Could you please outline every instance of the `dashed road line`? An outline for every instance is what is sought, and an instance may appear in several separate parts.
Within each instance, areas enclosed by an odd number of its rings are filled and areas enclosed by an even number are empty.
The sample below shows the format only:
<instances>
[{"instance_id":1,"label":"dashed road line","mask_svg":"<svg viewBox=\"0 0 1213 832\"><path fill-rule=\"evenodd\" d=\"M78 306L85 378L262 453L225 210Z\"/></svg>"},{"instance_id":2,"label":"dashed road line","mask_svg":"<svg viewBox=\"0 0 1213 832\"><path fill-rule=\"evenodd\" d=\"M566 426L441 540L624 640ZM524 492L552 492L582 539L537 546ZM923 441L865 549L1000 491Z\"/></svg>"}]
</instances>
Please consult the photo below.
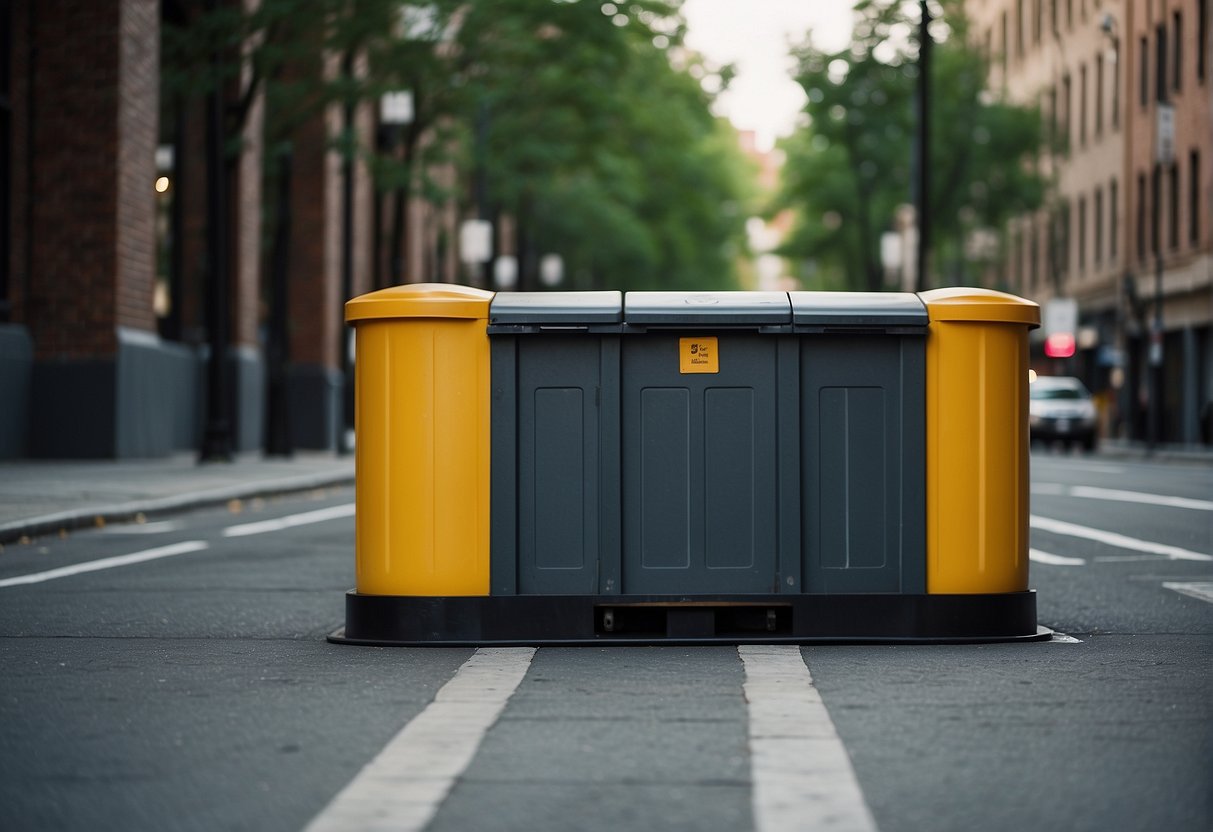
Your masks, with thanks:
<instances>
[{"instance_id":1,"label":"dashed road line","mask_svg":"<svg viewBox=\"0 0 1213 832\"><path fill-rule=\"evenodd\" d=\"M1034 562L1050 565L1059 566L1081 566L1086 565L1087 561L1081 558L1057 555L1030 548L1029 551L1029 558Z\"/></svg>"},{"instance_id":2,"label":"dashed road line","mask_svg":"<svg viewBox=\"0 0 1213 832\"><path fill-rule=\"evenodd\" d=\"M1117 489L1110 489L1091 486L1066 486L1060 483L1039 482L1031 484L1031 493L1048 496L1068 496L1080 498L1133 503L1205 511L1213 511L1213 501Z\"/></svg>"},{"instance_id":3,"label":"dashed road line","mask_svg":"<svg viewBox=\"0 0 1213 832\"><path fill-rule=\"evenodd\" d=\"M473 758L486 732L491 728L527 672L536 649L532 648L480 648L438 692L433 701L406 725L306 828L306 832L341 832L352 829L390 829L403 832L425 828Z\"/></svg>"},{"instance_id":4,"label":"dashed road line","mask_svg":"<svg viewBox=\"0 0 1213 832\"><path fill-rule=\"evenodd\" d=\"M41 572L8 578L0 579L0 588L12 586L33 584L75 575L118 567L209 549L209 544L199 540L191 540L124 555L71 565Z\"/></svg>"},{"instance_id":5,"label":"dashed road line","mask_svg":"<svg viewBox=\"0 0 1213 832\"><path fill-rule=\"evenodd\" d=\"M836 731L797 646L739 646L738 651L745 668L744 692L748 707L752 776L752 803L756 832L771 832L787 830L845 830L857 832L875 832L877 826L863 796L845 748Z\"/></svg>"},{"instance_id":6,"label":"dashed road line","mask_svg":"<svg viewBox=\"0 0 1213 832\"><path fill-rule=\"evenodd\" d=\"M101 534L116 535L144 535L161 534L176 531L181 528L181 524L175 521L159 521L144 523L130 523L110 524L99 530Z\"/></svg>"},{"instance_id":7,"label":"dashed road line","mask_svg":"<svg viewBox=\"0 0 1213 832\"><path fill-rule=\"evenodd\" d=\"M348 503L279 518L236 525L225 528L222 532L224 537L240 537L264 533L346 517L353 516L355 511L355 503Z\"/></svg>"},{"instance_id":8,"label":"dashed road line","mask_svg":"<svg viewBox=\"0 0 1213 832\"><path fill-rule=\"evenodd\" d=\"M1165 556L1172 560L1213 561L1213 555L1189 550L1175 546L1142 540L1115 533L1030 514L1030 526L1034 528L1057 534L1082 538L1121 548Z\"/></svg>"},{"instance_id":9,"label":"dashed road line","mask_svg":"<svg viewBox=\"0 0 1213 832\"><path fill-rule=\"evenodd\" d=\"M1209 603L1213 603L1213 581L1208 582L1163 582L1163 587L1174 591Z\"/></svg>"}]
</instances>

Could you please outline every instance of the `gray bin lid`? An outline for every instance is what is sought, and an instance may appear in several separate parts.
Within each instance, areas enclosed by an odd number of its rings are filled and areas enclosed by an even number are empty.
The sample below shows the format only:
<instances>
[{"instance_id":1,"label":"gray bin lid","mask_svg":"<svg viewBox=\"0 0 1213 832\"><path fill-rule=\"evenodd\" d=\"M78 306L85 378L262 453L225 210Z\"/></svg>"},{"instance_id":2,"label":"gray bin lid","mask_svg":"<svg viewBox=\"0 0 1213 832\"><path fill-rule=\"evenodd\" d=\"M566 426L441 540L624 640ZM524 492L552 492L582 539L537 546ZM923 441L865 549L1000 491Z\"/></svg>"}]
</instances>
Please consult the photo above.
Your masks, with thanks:
<instances>
[{"instance_id":1,"label":"gray bin lid","mask_svg":"<svg viewBox=\"0 0 1213 832\"><path fill-rule=\"evenodd\" d=\"M624 317L627 324L680 326L759 326L787 324L791 322L791 309L786 292L652 292L627 292L625 299Z\"/></svg>"},{"instance_id":2,"label":"gray bin lid","mask_svg":"<svg viewBox=\"0 0 1213 832\"><path fill-rule=\"evenodd\" d=\"M489 324L512 325L553 325L620 324L623 316L623 302L622 293L618 291L589 291L585 292L497 292L490 306L489 315Z\"/></svg>"},{"instance_id":3,"label":"gray bin lid","mask_svg":"<svg viewBox=\"0 0 1213 832\"><path fill-rule=\"evenodd\" d=\"M793 323L797 325L846 327L928 326L927 308L914 293L801 291L789 293L793 314Z\"/></svg>"}]
</instances>

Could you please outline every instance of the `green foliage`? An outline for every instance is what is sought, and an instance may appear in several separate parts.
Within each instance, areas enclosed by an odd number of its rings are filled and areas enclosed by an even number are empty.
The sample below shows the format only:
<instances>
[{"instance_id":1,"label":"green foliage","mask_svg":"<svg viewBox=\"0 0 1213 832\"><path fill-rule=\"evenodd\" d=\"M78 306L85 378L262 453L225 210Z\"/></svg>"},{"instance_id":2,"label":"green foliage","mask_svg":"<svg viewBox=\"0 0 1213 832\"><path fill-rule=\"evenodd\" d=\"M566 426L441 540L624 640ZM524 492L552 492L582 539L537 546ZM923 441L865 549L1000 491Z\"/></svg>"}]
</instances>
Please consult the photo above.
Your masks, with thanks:
<instances>
[{"instance_id":1,"label":"green foliage","mask_svg":"<svg viewBox=\"0 0 1213 832\"><path fill-rule=\"evenodd\" d=\"M524 281L532 281L539 253L561 253L572 286L722 288L734 285L734 263L743 245L751 175L733 132L710 114L710 97L695 77L714 73L726 84L731 69L706 67L681 50L680 0L638 0L612 5L588 0L447 0L411 4L394 0L263 0L253 13L225 6L165 32L167 86L182 98L202 94L221 78L231 83L240 77L238 55L247 55L254 71L240 79L242 103L265 91L268 145L287 140L295 129L330 105L377 101L384 91L406 89L413 93L414 122L359 146L353 135L333 135L335 149L364 157L381 192L404 188L438 201L460 198L467 214L479 207L512 217L519 227ZM367 71L320 72L324 55L365 62ZM458 189L450 192L428 173L448 164L456 166ZM217 74L210 58L217 48L229 58ZM236 104L230 128L235 132L248 110ZM487 205L474 204L480 182Z\"/></svg>"},{"instance_id":2,"label":"green foliage","mask_svg":"<svg viewBox=\"0 0 1213 832\"><path fill-rule=\"evenodd\" d=\"M917 25L917 10L894 0L866 0L856 5L856 24L851 47L836 53L823 52L807 42L795 50L799 65L797 79L807 93L810 124L783 144L787 157L783 186L772 209L796 208L798 223L782 250L787 256L818 262L823 286L880 290L879 234L890 227L896 205L911 202L911 166L915 128L916 46L909 40ZM959 2L945 2L932 56L931 101L931 192L934 277L946 271L948 283L972 282L984 264L965 258L965 242L974 231L999 228L1009 217L1041 206L1048 186L1035 164L1044 142L1039 111L999 100L985 91L986 59L966 42L966 24Z\"/></svg>"}]
</instances>

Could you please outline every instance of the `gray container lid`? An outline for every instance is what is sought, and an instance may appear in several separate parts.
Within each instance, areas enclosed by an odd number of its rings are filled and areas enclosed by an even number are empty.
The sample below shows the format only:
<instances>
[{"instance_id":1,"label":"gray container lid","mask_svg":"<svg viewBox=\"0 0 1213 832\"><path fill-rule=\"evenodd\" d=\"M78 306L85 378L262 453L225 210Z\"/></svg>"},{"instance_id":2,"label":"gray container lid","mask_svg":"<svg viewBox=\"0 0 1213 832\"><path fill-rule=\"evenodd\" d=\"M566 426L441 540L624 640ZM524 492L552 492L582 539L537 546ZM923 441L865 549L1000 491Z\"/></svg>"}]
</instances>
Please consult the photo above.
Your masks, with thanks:
<instances>
[{"instance_id":1,"label":"gray container lid","mask_svg":"<svg viewBox=\"0 0 1213 832\"><path fill-rule=\"evenodd\" d=\"M547 325L616 324L621 323L623 315L623 297L620 291L589 291L585 292L498 292L492 301L489 312L489 324L512 325Z\"/></svg>"},{"instance_id":2,"label":"gray container lid","mask_svg":"<svg viewBox=\"0 0 1213 832\"><path fill-rule=\"evenodd\" d=\"M914 293L801 291L789 293L793 314L793 323L798 325L846 327L928 326L927 308Z\"/></svg>"},{"instance_id":3,"label":"gray container lid","mask_svg":"<svg viewBox=\"0 0 1213 832\"><path fill-rule=\"evenodd\" d=\"M683 326L758 326L787 324L791 322L791 309L786 292L667 292L643 291L628 292L625 298L624 318L627 324Z\"/></svg>"}]
</instances>

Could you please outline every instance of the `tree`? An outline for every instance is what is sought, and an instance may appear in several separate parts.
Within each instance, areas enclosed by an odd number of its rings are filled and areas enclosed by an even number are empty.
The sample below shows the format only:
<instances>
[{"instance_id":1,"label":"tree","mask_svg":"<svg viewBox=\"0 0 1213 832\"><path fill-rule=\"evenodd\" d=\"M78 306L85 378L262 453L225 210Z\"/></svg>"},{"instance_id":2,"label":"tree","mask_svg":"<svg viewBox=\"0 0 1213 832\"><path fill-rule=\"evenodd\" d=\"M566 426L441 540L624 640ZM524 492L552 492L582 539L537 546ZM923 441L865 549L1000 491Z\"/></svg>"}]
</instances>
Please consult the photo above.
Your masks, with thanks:
<instances>
[{"instance_id":1,"label":"tree","mask_svg":"<svg viewBox=\"0 0 1213 832\"><path fill-rule=\"evenodd\" d=\"M710 115L710 97L695 78L715 72L680 47L682 23L674 3L645 1L622 7L592 3L500 0L470 6L457 38L461 52L469 56L468 102L486 115L482 140L474 143L476 165L484 167L493 208L515 217L524 284L533 284L538 249L561 253L576 287L726 287L734 284L733 262L743 239L744 164L734 134Z\"/></svg>"},{"instance_id":2,"label":"tree","mask_svg":"<svg viewBox=\"0 0 1213 832\"><path fill-rule=\"evenodd\" d=\"M781 251L788 257L812 258L823 266L822 285L875 291L883 287L878 237L890 224L897 204L909 202L914 124L913 98L917 72L915 48L909 37L917 18L906 17L907 5L893 0L864 0L857 5L852 45L838 53L818 50L809 38L793 52L798 62L797 80L807 93L809 124L783 143L787 156L784 182L772 210L791 207L798 211L798 223ZM966 22L960 2L944 0L933 58L931 192L933 211L933 273L955 283L973 282L982 264L965 257L966 243L975 232L1001 227L1008 218L1040 207L1049 185L1036 163L1045 141L1039 110L1006 102L986 91L987 58L968 44Z\"/></svg>"}]
</instances>

